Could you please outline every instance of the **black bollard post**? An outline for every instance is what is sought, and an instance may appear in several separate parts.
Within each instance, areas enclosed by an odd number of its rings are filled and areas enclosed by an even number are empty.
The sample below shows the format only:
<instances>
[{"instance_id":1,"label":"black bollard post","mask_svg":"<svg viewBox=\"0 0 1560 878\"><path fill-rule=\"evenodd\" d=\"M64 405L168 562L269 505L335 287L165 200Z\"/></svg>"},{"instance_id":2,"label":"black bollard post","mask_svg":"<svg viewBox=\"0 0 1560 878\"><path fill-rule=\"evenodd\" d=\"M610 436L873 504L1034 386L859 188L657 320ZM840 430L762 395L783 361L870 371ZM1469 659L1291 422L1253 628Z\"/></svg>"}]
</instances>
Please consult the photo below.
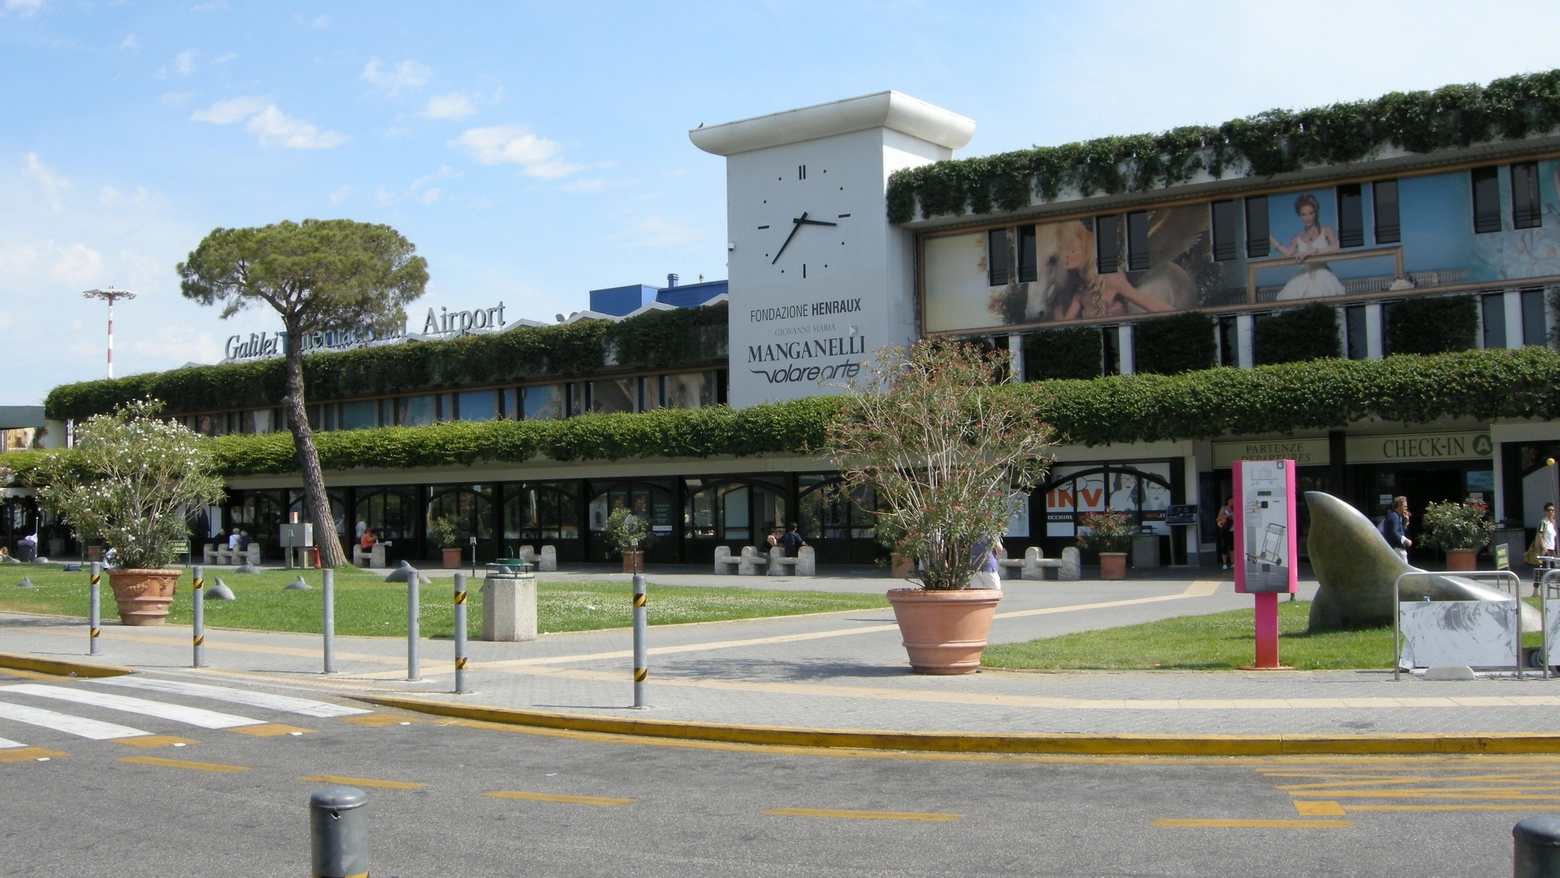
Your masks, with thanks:
<instances>
[{"instance_id":1,"label":"black bollard post","mask_svg":"<svg viewBox=\"0 0 1560 878\"><path fill-rule=\"evenodd\" d=\"M1512 830L1514 841L1513 866L1513 878L1560 878L1560 817L1536 817L1522 820Z\"/></svg>"},{"instance_id":2,"label":"black bollard post","mask_svg":"<svg viewBox=\"0 0 1560 878\"><path fill-rule=\"evenodd\" d=\"M315 791L310 798L311 878L367 878L369 873L367 819L365 810L366 796L362 790L346 786L328 786Z\"/></svg>"}]
</instances>

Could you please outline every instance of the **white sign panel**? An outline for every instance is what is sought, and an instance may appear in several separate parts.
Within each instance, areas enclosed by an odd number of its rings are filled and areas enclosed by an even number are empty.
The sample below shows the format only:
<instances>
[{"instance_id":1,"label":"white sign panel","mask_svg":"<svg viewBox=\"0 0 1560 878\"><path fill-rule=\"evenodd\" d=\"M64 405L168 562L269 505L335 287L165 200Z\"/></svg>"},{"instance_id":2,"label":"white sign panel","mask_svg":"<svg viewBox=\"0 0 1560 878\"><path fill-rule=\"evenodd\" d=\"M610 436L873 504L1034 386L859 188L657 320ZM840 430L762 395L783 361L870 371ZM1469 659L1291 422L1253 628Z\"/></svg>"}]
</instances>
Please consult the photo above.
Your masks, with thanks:
<instances>
[{"instance_id":1,"label":"white sign panel","mask_svg":"<svg viewBox=\"0 0 1560 878\"><path fill-rule=\"evenodd\" d=\"M1400 606L1400 627L1402 642L1399 665L1406 669L1440 666L1511 667L1517 663L1519 628L1514 601L1402 602Z\"/></svg>"}]
</instances>

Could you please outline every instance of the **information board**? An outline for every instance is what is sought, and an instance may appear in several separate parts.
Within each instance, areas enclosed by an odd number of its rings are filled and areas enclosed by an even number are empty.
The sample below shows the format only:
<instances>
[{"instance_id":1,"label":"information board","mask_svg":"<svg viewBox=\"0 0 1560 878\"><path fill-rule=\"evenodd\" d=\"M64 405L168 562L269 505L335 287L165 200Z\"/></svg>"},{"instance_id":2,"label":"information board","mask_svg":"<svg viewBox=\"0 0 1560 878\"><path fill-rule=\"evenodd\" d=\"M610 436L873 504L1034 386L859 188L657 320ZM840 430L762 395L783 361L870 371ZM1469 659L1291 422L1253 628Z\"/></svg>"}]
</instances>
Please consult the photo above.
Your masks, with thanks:
<instances>
[{"instance_id":1,"label":"information board","mask_svg":"<svg viewBox=\"0 0 1560 878\"><path fill-rule=\"evenodd\" d=\"M1235 587L1239 593L1280 593L1296 591L1298 582L1295 562L1297 550L1295 488L1295 464L1293 460L1234 462L1236 524L1234 529L1236 558Z\"/></svg>"}]
</instances>

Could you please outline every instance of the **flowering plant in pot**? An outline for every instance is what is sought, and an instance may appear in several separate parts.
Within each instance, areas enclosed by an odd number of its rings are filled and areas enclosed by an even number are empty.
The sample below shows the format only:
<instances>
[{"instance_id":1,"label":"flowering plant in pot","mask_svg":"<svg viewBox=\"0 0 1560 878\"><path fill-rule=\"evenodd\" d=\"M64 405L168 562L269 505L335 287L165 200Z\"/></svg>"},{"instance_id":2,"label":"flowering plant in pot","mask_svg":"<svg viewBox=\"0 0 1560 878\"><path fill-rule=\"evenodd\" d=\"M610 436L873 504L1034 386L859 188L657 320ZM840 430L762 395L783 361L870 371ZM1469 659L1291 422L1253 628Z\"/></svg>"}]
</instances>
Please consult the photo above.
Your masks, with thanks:
<instances>
[{"instance_id":1,"label":"flowering plant in pot","mask_svg":"<svg viewBox=\"0 0 1560 878\"><path fill-rule=\"evenodd\" d=\"M1120 579L1125 577L1126 554L1139 529L1128 513L1115 511L1108 507L1102 512L1086 513L1080 517L1076 542L1079 550L1097 552L1101 560L1101 574L1103 579Z\"/></svg>"},{"instance_id":2,"label":"flowering plant in pot","mask_svg":"<svg viewBox=\"0 0 1560 878\"><path fill-rule=\"evenodd\" d=\"M965 589L982 559L975 546L1006 530L1012 502L1026 495L1046 472L1052 433L1015 389L999 386L1012 355L967 344L925 339L908 348L884 347L845 386L840 408L826 426L825 445L848 490L874 499L876 536L900 556L920 561L912 576L919 587L889 591L914 671L925 673L966 673L975 670L1000 593Z\"/></svg>"},{"instance_id":3,"label":"flowering plant in pot","mask_svg":"<svg viewBox=\"0 0 1560 878\"><path fill-rule=\"evenodd\" d=\"M124 625L160 624L165 620L181 571L167 568L178 558L173 542L189 538L183 510L211 505L223 496L222 482L214 473L211 457L197 434L180 424L158 418L162 403L150 399L129 403L108 414L94 416L76 427L74 449L54 455L33 478L41 504L72 524L85 540L101 541L118 556L118 568L110 571L110 580Z\"/></svg>"},{"instance_id":4,"label":"flowering plant in pot","mask_svg":"<svg viewBox=\"0 0 1560 878\"><path fill-rule=\"evenodd\" d=\"M1448 556L1448 568L1460 570L1472 570L1475 566L1475 554L1493 537L1494 523L1489 517L1489 508L1480 497L1472 496L1460 503L1450 501L1429 503L1423 513L1422 524L1425 546L1446 549Z\"/></svg>"},{"instance_id":5,"label":"flowering plant in pot","mask_svg":"<svg viewBox=\"0 0 1560 878\"><path fill-rule=\"evenodd\" d=\"M624 573L633 573L642 568L643 552L655 539L648 518L629 509L620 507L611 512L604 523L603 536L608 546L609 557L621 555Z\"/></svg>"}]
</instances>

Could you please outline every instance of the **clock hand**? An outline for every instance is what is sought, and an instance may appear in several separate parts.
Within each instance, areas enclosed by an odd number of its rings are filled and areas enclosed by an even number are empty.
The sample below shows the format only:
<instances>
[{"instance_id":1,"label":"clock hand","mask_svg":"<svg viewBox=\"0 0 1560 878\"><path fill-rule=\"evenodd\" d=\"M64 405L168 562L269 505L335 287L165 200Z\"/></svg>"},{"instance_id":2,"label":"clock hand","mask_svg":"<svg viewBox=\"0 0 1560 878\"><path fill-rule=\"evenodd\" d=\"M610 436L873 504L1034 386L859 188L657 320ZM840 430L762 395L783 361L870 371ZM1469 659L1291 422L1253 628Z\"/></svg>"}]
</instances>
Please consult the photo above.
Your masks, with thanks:
<instances>
[{"instance_id":1,"label":"clock hand","mask_svg":"<svg viewBox=\"0 0 1560 878\"><path fill-rule=\"evenodd\" d=\"M804 217L792 221L801 224L810 224L824 226L837 226L837 223L833 222L829 222L806 219L804 214Z\"/></svg>"},{"instance_id":2,"label":"clock hand","mask_svg":"<svg viewBox=\"0 0 1560 878\"><path fill-rule=\"evenodd\" d=\"M805 211L800 219L793 220L793 229L784 242L772 261L772 265L776 263L788 245L800 228L803 221L807 215Z\"/></svg>"}]
</instances>

